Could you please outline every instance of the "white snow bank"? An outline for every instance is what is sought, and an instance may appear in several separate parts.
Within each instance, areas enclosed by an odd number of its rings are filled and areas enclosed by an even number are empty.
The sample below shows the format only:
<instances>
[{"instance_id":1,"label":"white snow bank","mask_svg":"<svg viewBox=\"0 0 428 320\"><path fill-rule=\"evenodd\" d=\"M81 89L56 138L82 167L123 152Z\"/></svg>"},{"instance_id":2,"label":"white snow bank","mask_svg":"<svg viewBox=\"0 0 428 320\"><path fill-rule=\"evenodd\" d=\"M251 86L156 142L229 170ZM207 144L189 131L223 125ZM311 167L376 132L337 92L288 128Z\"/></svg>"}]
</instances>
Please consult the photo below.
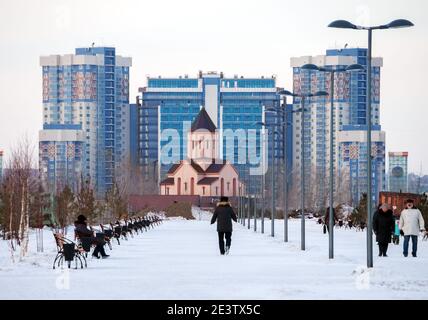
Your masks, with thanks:
<instances>
[{"instance_id":1,"label":"white snow bank","mask_svg":"<svg viewBox=\"0 0 428 320\"><path fill-rule=\"evenodd\" d=\"M335 228L335 260L328 260L328 234L323 234L322 227L313 220L306 220L306 251L300 251L300 220L289 220L289 243L283 243L283 220L275 220L276 238L270 237L270 220L265 221L266 234L260 234L260 220L257 226L257 233L238 224L234 224L231 253L227 256L219 256L216 228L205 220L166 220L162 225L113 246L113 251L106 250L112 256L106 260L88 259L88 269L52 270L52 264L56 251L51 232L44 231L45 253L36 253L35 234L31 233L30 252L24 262L12 264L8 255L7 243L0 240L0 299L428 299L428 241L419 241L418 258L402 257L402 243L398 246L391 245L388 251L389 258L374 257L374 269L366 269L366 233Z\"/></svg>"},{"instance_id":2,"label":"white snow bank","mask_svg":"<svg viewBox=\"0 0 428 320\"><path fill-rule=\"evenodd\" d=\"M205 210L202 210L202 209L198 207L192 206L192 213L193 217L197 220L204 221L210 221L212 217L213 213L209 211Z\"/></svg>"}]
</instances>

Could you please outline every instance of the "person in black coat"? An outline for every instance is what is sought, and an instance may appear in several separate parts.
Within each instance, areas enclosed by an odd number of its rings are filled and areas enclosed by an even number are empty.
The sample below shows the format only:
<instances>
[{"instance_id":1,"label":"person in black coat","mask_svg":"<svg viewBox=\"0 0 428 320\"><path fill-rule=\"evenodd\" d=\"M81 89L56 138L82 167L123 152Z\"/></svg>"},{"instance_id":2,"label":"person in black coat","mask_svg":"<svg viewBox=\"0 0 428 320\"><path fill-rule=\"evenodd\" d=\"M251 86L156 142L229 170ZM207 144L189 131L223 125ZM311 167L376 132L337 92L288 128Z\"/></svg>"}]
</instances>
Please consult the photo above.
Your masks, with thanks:
<instances>
[{"instance_id":1,"label":"person in black coat","mask_svg":"<svg viewBox=\"0 0 428 320\"><path fill-rule=\"evenodd\" d=\"M390 210L388 204L382 204L378 210L375 214L373 218L373 230L376 236L376 240L379 246L379 256L387 257L387 253L388 245L391 241L391 237L394 231L395 225L393 214L392 210Z\"/></svg>"},{"instance_id":2,"label":"person in black coat","mask_svg":"<svg viewBox=\"0 0 428 320\"><path fill-rule=\"evenodd\" d=\"M231 238L233 229L232 226L232 220L237 221L237 217L233 209L228 201L228 197L221 197L219 202L214 212L211 222L213 225L217 220L217 229L219 240L219 246L221 255L228 254L230 249L231 243ZM224 238L226 238L226 249L225 247Z\"/></svg>"},{"instance_id":3,"label":"person in black coat","mask_svg":"<svg viewBox=\"0 0 428 320\"><path fill-rule=\"evenodd\" d=\"M74 222L75 227L75 231L76 235L80 238L90 238L93 244L95 244L95 248L93 252L92 256L99 259L99 255L100 253L102 258L106 258L110 256L105 253L104 246L105 242L95 237L94 236L94 232L87 227L86 218L84 215L79 215L77 219L78 220Z\"/></svg>"}]
</instances>

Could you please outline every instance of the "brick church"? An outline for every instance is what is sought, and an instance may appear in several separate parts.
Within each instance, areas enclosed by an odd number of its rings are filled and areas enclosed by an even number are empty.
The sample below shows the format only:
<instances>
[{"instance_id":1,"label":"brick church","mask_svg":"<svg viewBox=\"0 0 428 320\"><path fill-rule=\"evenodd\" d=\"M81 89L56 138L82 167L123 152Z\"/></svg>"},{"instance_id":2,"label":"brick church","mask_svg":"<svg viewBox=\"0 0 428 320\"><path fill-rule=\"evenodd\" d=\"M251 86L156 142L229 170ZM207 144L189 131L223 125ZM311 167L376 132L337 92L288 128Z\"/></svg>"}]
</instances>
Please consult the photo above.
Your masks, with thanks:
<instances>
[{"instance_id":1,"label":"brick church","mask_svg":"<svg viewBox=\"0 0 428 320\"><path fill-rule=\"evenodd\" d=\"M203 107L192 124L191 128L188 134L187 147L187 158L172 166L167 174L167 178L160 183L160 190L162 195L189 195L210 196L214 197L219 196L238 196L240 185L243 191L243 186L239 181L238 173L234 166L229 162L219 158L219 135L214 124L205 109Z\"/></svg>"}]
</instances>

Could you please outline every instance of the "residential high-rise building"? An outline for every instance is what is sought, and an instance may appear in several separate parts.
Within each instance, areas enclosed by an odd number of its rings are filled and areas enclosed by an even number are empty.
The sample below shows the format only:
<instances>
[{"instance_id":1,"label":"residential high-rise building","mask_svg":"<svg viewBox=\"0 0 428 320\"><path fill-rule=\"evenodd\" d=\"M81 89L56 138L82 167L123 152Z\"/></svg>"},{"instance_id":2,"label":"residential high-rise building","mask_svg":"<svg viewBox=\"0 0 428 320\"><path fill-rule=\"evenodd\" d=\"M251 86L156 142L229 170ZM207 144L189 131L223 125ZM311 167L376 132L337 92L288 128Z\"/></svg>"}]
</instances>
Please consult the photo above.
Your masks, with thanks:
<instances>
[{"instance_id":1,"label":"residential high-rise building","mask_svg":"<svg viewBox=\"0 0 428 320\"><path fill-rule=\"evenodd\" d=\"M52 187L56 185L55 180L60 177L67 176L62 170L61 166L53 168L48 163L60 163L61 154L65 141L69 146L71 136L77 139L74 143L80 144L82 137L84 146L84 154L81 159L81 172L75 172L78 179L89 179L96 189L97 193L101 196L111 186L115 178L115 171L129 156L130 143L129 128L130 111L129 106L129 69L131 65L131 58L127 58L117 55L114 47L90 47L76 49L74 54L41 56L40 63L42 67L43 85L43 121L44 127L39 136L44 140L40 142L40 150L51 150L49 156L43 155L40 160L40 172L46 172L46 184ZM57 130L74 130L73 135L69 132L62 134Z\"/></svg>"},{"instance_id":2,"label":"residential high-rise building","mask_svg":"<svg viewBox=\"0 0 428 320\"><path fill-rule=\"evenodd\" d=\"M81 125L65 124L44 124L44 130L39 131L39 152L40 176L46 191L63 190L65 186L69 186L73 191L77 191L81 181L83 169L82 168L86 161L85 142L84 132L81 129Z\"/></svg>"},{"instance_id":3,"label":"residential high-rise building","mask_svg":"<svg viewBox=\"0 0 428 320\"><path fill-rule=\"evenodd\" d=\"M348 167L349 161L342 159L341 147L338 141L341 131L350 131L341 136L348 140L352 137L356 138L355 144L357 144L360 151L364 149L359 133L366 124L366 99L367 93L366 70L357 72L336 72L335 78L333 114L334 134L333 146L336 157L333 164L336 176L340 176L347 172L356 172ZM328 169L330 165L330 113L331 107L330 96L308 99L307 106L308 110L304 120L306 141L304 143L306 164L305 164L307 179L307 192L314 193L320 207L325 205L328 198ZM293 89L295 93L314 93L318 91L325 91L330 94L330 73L301 69L304 64L314 64L329 70L341 69L353 64L360 64L365 67L367 66L367 49L357 48L349 48L338 50L327 50L325 55L315 56L305 56L291 59L291 65L293 69ZM372 124L375 136L385 137L379 125L380 117L379 107L380 103L380 71L383 64L382 58L372 58ZM300 173L300 133L301 129L300 116L296 116L294 120L293 133L294 144L293 157L293 169ZM359 187L354 190L364 191L362 182L368 178L361 175L368 171L358 170L359 177L350 176L351 181L357 178ZM373 190L373 197L377 198L385 184L376 184L377 189ZM294 98L295 110L300 105L300 98ZM385 177L385 171L375 173L380 177ZM360 161L363 162L364 153L359 152ZM383 164L375 167L384 170L384 159ZM300 179L298 174L294 180L297 184ZM338 180L334 190L338 190ZM340 165L346 166L341 169ZM372 147L377 146L375 142Z\"/></svg>"},{"instance_id":4,"label":"residential high-rise building","mask_svg":"<svg viewBox=\"0 0 428 320\"><path fill-rule=\"evenodd\" d=\"M389 152L389 166L388 175L389 187L389 191L394 192L408 192L408 152Z\"/></svg>"},{"instance_id":5,"label":"residential high-rise building","mask_svg":"<svg viewBox=\"0 0 428 320\"><path fill-rule=\"evenodd\" d=\"M357 206L363 193L367 193L367 141L366 126L346 126L338 133L339 157L339 170L337 182L337 186L341 193L345 192L349 194L351 204ZM381 131L379 126L373 126L371 151L372 161L372 172L373 176L372 183L372 197L376 204L379 198L379 192L385 190L385 132Z\"/></svg>"},{"instance_id":6,"label":"residential high-rise building","mask_svg":"<svg viewBox=\"0 0 428 320\"><path fill-rule=\"evenodd\" d=\"M141 106L139 110L139 163L143 171L143 175L147 181L146 186L150 185L148 181L154 181L151 189L144 192L158 192L159 181L163 179L172 165L185 158L187 153L187 133L194 119L203 106L221 134L220 158L231 162L239 172L239 176L248 187L250 193L260 192L260 183L249 183L250 179L257 175L252 169L259 167L262 153L261 142L261 128L257 123L262 121L271 122L278 121L278 117L271 113L266 112L266 108L279 107L280 103L280 98L277 93L276 81L275 77L246 78L235 76L231 78L224 77L223 73L212 72L204 73L200 72L198 77L191 78L187 76L174 78L148 77L147 86L140 89L141 95ZM283 131L277 130L279 134L275 135L275 158L284 158Z\"/></svg>"}]
</instances>

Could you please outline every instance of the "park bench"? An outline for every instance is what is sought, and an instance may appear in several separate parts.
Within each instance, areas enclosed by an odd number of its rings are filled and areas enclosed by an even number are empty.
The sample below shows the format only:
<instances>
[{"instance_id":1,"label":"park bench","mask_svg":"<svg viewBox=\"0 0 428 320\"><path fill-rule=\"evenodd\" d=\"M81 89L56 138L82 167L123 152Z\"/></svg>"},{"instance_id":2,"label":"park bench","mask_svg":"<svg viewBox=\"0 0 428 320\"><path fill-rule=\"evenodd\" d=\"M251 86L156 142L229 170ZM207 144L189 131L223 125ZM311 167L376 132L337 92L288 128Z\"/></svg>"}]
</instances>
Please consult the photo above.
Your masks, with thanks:
<instances>
[{"instance_id":1,"label":"park bench","mask_svg":"<svg viewBox=\"0 0 428 320\"><path fill-rule=\"evenodd\" d=\"M82 269L83 269L83 266L87 267L86 257L85 257L83 248L79 246L74 242L66 238L60 233L53 233L57 248L57 254L54 260L53 265L53 269L55 269L55 266L62 267L64 262L64 260L67 264L68 268L70 268L73 261L75 261L75 268L76 270L79 262Z\"/></svg>"}]
</instances>

